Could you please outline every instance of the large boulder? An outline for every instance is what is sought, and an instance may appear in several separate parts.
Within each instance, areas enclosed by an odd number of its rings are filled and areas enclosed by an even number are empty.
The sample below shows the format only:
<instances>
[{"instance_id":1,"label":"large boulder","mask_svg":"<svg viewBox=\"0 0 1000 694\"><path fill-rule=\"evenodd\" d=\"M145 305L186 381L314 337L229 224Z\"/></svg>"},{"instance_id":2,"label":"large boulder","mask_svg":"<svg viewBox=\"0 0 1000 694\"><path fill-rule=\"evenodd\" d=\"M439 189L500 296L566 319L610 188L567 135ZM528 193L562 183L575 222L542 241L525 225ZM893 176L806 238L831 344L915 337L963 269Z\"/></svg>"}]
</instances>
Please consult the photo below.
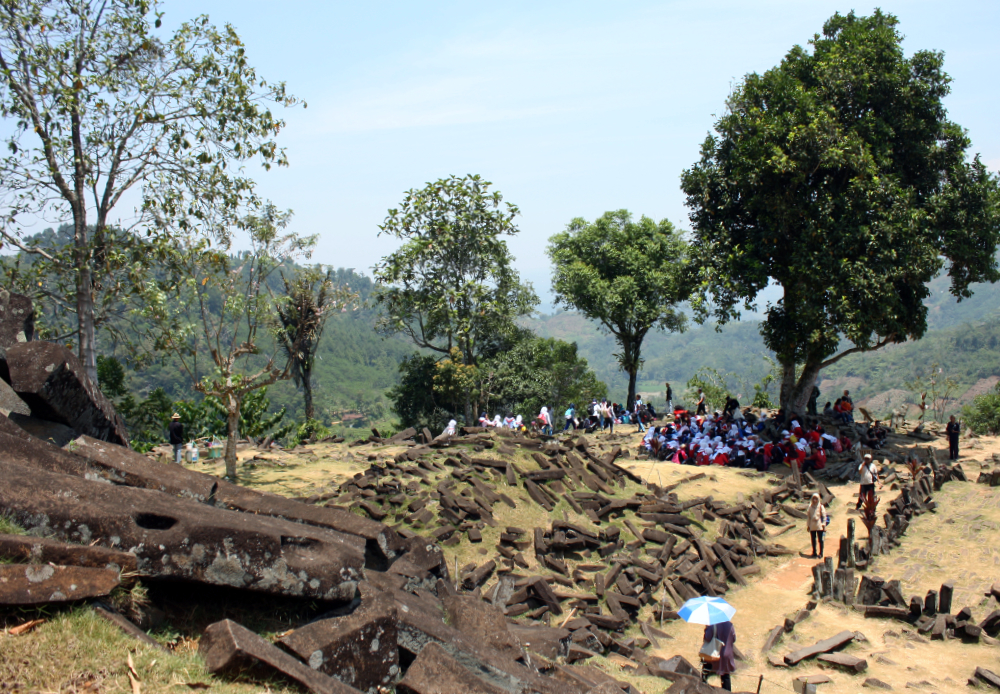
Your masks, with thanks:
<instances>
[{"instance_id":1,"label":"large boulder","mask_svg":"<svg viewBox=\"0 0 1000 694\"><path fill-rule=\"evenodd\" d=\"M25 466L0 458L0 507L30 533L82 544L97 544L134 553L141 576L186 580L280 594L344 602L352 600L363 571L365 543L362 538L275 518L228 511L156 491L126 487ZM17 439L8 436L6 444Z\"/></svg>"},{"instance_id":2,"label":"large boulder","mask_svg":"<svg viewBox=\"0 0 1000 694\"><path fill-rule=\"evenodd\" d=\"M128 438L124 423L117 414L113 405L87 375L82 363L64 346L46 342L21 342L6 348L6 359L10 385L30 409L32 416L68 426L79 432L101 440L128 446Z\"/></svg>"},{"instance_id":3,"label":"large boulder","mask_svg":"<svg viewBox=\"0 0 1000 694\"><path fill-rule=\"evenodd\" d=\"M0 380L0 414L7 415L14 413L21 415L30 415L30 410L26 404L19 398L17 394L5 380Z\"/></svg>"}]
</instances>

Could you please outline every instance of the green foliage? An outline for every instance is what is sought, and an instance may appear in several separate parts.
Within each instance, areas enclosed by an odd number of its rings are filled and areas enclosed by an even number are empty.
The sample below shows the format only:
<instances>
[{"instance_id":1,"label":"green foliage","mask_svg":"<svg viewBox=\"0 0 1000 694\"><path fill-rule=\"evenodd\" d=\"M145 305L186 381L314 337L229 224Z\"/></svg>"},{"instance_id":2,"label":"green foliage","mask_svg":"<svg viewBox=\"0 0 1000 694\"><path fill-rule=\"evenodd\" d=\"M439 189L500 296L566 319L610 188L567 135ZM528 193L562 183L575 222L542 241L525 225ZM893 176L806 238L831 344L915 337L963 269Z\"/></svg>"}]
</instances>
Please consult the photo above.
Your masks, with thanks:
<instances>
[{"instance_id":1,"label":"green foliage","mask_svg":"<svg viewBox=\"0 0 1000 694\"><path fill-rule=\"evenodd\" d=\"M520 414L527 419L534 416L542 406L548 406L558 413L572 402L579 406L593 398L606 397L607 389L578 354L576 345L549 338L540 338L525 330L519 330L515 341L475 368L454 361L458 357L437 361L432 356L415 354L400 363L400 384L387 393L393 401L393 410L400 418L402 426L427 426L434 431L442 430L452 417L448 404L464 388L475 401L476 413L486 411L492 414ZM457 387L453 384L456 378L468 378L469 383ZM456 377L455 371L463 372L461 377Z\"/></svg>"},{"instance_id":2,"label":"green foliage","mask_svg":"<svg viewBox=\"0 0 1000 694\"><path fill-rule=\"evenodd\" d=\"M976 397L972 405L963 408L963 416L968 427L978 434L1000 435L1000 384L998 384L993 391Z\"/></svg>"},{"instance_id":3,"label":"green foliage","mask_svg":"<svg viewBox=\"0 0 1000 694\"><path fill-rule=\"evenodd\" d=\"M438 372L436 359L432 356L417 353L404 358L399 365L399 383L385 394L393 401L392 410L398 416L402 427L428 426L435 432L443 428L451 418L451 411L438 404L434 384L434 377Z\"/></svg>"},{"instance_id":4,"label":"green foliage","mask_svg":"<svg viewBox=\"0 0 1000 694\"><path fill-rule=\"evenodd\" d=\"M726 110L703 145L701 159L682 176L698 251L703 291L695 305L703 317L711 313L724 322L738 317L740 309L752 310L759 293L774 282L782 287L782 299L767 306L760 332L783 366L782 406L803 409L818 372L846 354L921 337L927 329L927 284L946 264L953 296L970 297L972 282L995 282L1000 276L995 258L1000 229L997 180L978 159L965 159L970 143L963 129L947 119L942 100L950 89L942 54L921 50L905 58L895 18L877 11L869 17L834 15L812 41L812 53L796 45L778 66L761 75L750 73L729 97ZM837 354L843 339L854 345ZM796 364L805 366L796 381Z\"/></svg>"},{"instance_id":5,"label":"green foliage","mask_svg":"<svg viewBox=\"0 0 1000 694\"><path fill-rule=\"evenodd\" d=\"M544 405L553 410L553 419L571 403L579 408L593 399L607 396L607 386L598 380L585 359L578 356L577 345L550 338L539 338L532 335L515 343L512 348L503 351L479 368L483 375L479 401L480 409L493 413L522 415L527 419L537 414Z\"/></svg>"},{"instance_id":6,"label":"green foliage","mask_svg":"<svg viewBox=\"0 0 1000 694\"><path fill-rule=\"evenodd\" d=\"M539 300L529 285L521 283L504 237L518 233L513 221L519 209L503 200L501 193L490 190L491 183L471 174L461 178L453 176L407 192L399 208L390 209L380 232L403 241L402 247L376 264L375 278L380 288L376 298L382 312L378 328L385 334L404 334L418 347L447 355L456 347L464 364L474 366L516 330L515 318L529 314ZM467 410L471 394L465 396Z\"/></svg>"},{"instance_id":7,"label":"green foliage","mask_svg":"<svg viewBox=\"0 0 1000 694\"><path fill-rule=\"evenodd\" d=\"M647 333L652 330L683 331L686 318L676 307L690 295L687 264L688 246L667 219L658 223L644 216L636 223L627 209L606 213L591 224L580 218L571 221L566 230L550 238L548 253L554 264L553 287L556 303L577 309L587 317L599 321L602 327L614 336L620 349L616 356L621 370L629 375L627 403L634 401L637 373L642 367L641 348Z\"/></svg>"},{"instance_id":8,"label":"green foliage","mask_svg":"<svg viewBox=\"0 0 1000 694\"><path fill-rule=\"evenodd\" d=\"M182 25L164 41L155 36L160 20L154 3L119 0L96 4L85 0L19 0L0 11L0 114L7 122L4 135L6 155L0 161L4 214L0 227L4 241L38 258L31 268L43 280L34 295L48 299L66 314L76 314L75 339L90 375L96 378L96 331L101 318L109 325L123 315L104 310L141 287L145 266L138 251L151 242L128 230L113 229L107 224L117 204L134 186L141 188L143 199L136 224L163 231L165 218L187 231L203 224L211 208L235 209L253 196L254 183L240 163L257 157L265 168L287 163L273 139L284 124L274 116L271 106L297 103L281 83L271 85L257 75L247 59L244 45L232 27L216 28L204 16ZM22 218L73 218L72 243L49 251L21 241Z\"/></svg>"},{"instance_id":9,"label":"green foliage","mask_svg":"<svg viewBox=\"0 0 1000 694\"><path fill-rule=\"evenodd\" d=\"M127 393L125 368L117 358L98 355L96 362L99 386L104 395L112 399L123 396Z\"/></svg>"},{"instance_id":10,"label":"green foliage","mask_svg":"<svg viewBox=\"0 0 1000 694\"><path fill-rule=\"evenodd\" d=\"M330 429L315 419L308 419L299 425L291 429L288 444L292 447L304 443L318 441L332 434Z\"/></svg>"},{"instance_id":11,"label":"green foliage","mask_svg":"<svg viewBox=\"0 0 1000 694\"><path fill-rule=\"evenodd\" d=\"M729 390L726 378L718 369L711 367L702 367L687 382L686 400L693 406L698 400L697 389L702 389L705 399L706 408L710 411L720 410L724 407Z\"/></svg>"}]
</instances>

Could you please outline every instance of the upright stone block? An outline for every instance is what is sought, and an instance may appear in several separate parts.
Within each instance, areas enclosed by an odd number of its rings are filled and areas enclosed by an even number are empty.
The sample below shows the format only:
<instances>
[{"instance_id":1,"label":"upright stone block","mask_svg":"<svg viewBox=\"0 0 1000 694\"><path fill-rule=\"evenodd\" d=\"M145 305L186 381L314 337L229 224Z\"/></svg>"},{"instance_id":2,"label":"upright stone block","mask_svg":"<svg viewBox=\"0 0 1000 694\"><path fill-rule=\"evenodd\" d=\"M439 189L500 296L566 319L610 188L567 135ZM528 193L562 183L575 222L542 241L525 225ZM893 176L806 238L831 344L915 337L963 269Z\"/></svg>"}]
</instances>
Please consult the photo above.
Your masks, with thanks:
<instances>
[{"instance_id":1,"label":"upright stone block","mask_svg":"<svg viewBox=\"0 0 1000 694\"><path fill-rule=\"evenodd\" d=\"M124 423L117 414L113 405L87 375L83 365L66 347L46 342L23 342L10 346L6 351L6 360L12 388L30 409L32 416L68 426L80 433L105 441L128 446L128 438Z\"/></svg>"}]
</instances>

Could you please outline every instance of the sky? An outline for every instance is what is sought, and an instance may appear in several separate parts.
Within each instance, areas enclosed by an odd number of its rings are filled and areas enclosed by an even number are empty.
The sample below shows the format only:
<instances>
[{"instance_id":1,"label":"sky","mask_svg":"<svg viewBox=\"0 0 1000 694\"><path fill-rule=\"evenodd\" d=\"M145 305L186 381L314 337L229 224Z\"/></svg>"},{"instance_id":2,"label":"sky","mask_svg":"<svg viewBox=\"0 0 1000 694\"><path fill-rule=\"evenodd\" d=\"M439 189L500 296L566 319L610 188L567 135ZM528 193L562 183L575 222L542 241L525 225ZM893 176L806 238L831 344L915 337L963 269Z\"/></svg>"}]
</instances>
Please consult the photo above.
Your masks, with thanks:
<instances>
[{"instance_id":1,"label":"sky","mask_svg":"<svg viewBox=\"0 0 1000 694\"><path fill-rule=\"evenodd\" d=\"M806 44L834 12L870 14L876 5L804 0L632 2L325 2L265 3L249 0L165 0L165 29L204 12L217 24L232 23L244 41L250 63L269 81L282 81L309 106L282 112L287 124L278 139L290 158L290 167L255 174L261 194L295 213L293 227L300 234L319 234L313 261L370 274L372 266L397 246L394 239L376 236L389 208L398 205L407 190L448 175L480 174L520 209L519 234L509 242L522 278L532 282L543 300L542 310L550 309L550 266L545 250L547 239L576 217L593 219L606 211L622 208L689 228L678 177L694 160L728 94L744 75L774 67L794 44ZM881 7L899 18L906 53L927 49L943 51L954 89L946 101L950 117L969 131L974 148L994 172L1000 169L1000 93L998 89L1000 2L953 0L949 3L906 0Z\"/></svg>"}]
</instances>

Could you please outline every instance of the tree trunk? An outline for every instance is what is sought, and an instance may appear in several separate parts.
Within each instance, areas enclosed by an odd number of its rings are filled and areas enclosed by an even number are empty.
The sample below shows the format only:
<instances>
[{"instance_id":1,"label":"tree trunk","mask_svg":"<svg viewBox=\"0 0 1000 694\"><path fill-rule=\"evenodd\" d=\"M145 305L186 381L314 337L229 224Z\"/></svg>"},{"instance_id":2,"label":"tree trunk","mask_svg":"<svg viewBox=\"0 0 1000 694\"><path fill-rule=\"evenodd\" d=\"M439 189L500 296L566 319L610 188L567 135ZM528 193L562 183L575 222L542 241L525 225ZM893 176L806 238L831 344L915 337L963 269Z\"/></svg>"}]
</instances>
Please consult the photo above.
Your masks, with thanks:
<instances>
[{"instance_id":1,"label":"tree trunk","mask_svg":"<svg viewBox=\"0 0 1000 694\"><path fill-rule=\"evenodd\" d=\"M629 378L628 393L626 403L626 407L631 410L634 408L636 390L637 372L637 368L634 367L629 370Z\"/></svg>"},{"instance_id":2,"label":"tree trunk","mask_svg":"<svg viewBox=\"0 0 1000 694\"><path fill-rule=\"evenodd\" d=\"M782 363L783 371L780 396L780 405L787 415L794 415L804 416L812 390L820 371L820 363L807 363L798 379L795 378L796 364Z\"/></svg>"},{"instance_id":3,"label":"tree trunk","mask_svg":"<svg viewBox=\"0 0 1000 694\"><path fill-rule=\"evenodd\" d=\"M226 476L231 480L235 480L237 473L237 449L239 418L239 402L235 396L229 395L226 400L227 408L227 443L225 455Z\"/></svg>"},{"instance_id":4,"label":"tree trunk","mask_svg":"<svg viewBox=\"0 0 1000 694\"><path fill-rule=\"evenodd\" d=\"M311 370L307 370L303 369L302 374L302 381L304 393L304 397L305 417L307 421L314 419L314 409L313 396L311 384Z\"/></svg>"}]
</instances>

